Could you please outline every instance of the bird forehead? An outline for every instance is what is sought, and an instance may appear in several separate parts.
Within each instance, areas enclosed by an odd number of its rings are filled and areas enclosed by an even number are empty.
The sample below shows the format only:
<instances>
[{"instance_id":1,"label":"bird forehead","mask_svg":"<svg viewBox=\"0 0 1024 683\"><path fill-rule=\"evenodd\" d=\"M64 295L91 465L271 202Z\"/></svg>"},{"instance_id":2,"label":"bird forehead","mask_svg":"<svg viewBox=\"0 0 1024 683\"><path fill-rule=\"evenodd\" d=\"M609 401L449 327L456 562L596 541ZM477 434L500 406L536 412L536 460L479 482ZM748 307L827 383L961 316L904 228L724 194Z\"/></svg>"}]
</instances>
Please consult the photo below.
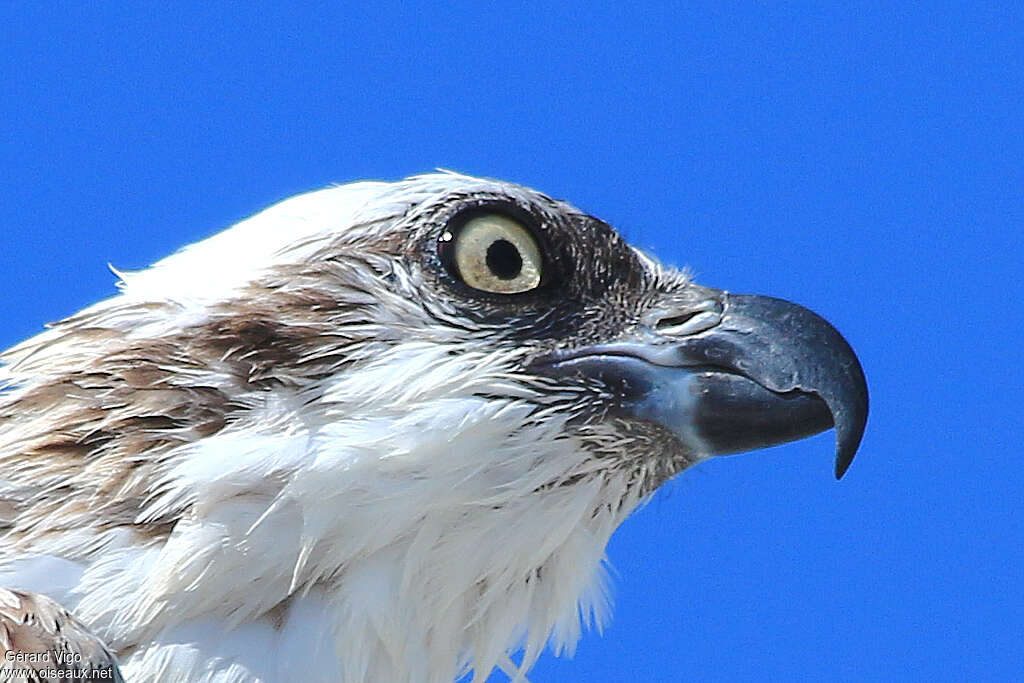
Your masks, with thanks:
<instances>
[{"instance_id":1,"label":"bird forehead","mask_svg":"<svg viewBox=\"0 0 1024 683\"><path fill-rule=\"evenodd\" d=\"M605 223L531 189L509 183L449 173L434 173L390 183L363 182L324 189L287 199L214 236L193 245L141 272L123 274L122 294L88 309L64 326L67 332L83 325L120 330L136 340L191 339L189 348L215 359L245 361L246 377L279 376L291 368L352 363L364 341L388 345L404 340L474 341L496 348L569 346L612 337L632 323L658 287L652 260L642 259ZM449 218L468 208L516 209L541 233L550 256L549 266L563 276L557 287L513 297L487 298L454 285L434 250Z\"/></svg>"},{"instance_id":2,"label":"bird forehead","mask_svg":"<svg viewBox=\"0 0 1024 683\"><path fill-rule=\"evenodd\" d=\"M451 173L435 173L393 182L361 182L331 187L294 196L279 202L217 234L193 244L141 271L120 273L125 294L141 300L162 298L171 291L178 301L207 301L224 300L267 270L279 264L309 260L329 252L333 246L395 249L417 233L416 227L427 228L424 217L435 214L442 208L475 196L503 197L520 204L553 207L555 202L527 188L499 181L482 179Z\"/></svg>"}]
</instances>

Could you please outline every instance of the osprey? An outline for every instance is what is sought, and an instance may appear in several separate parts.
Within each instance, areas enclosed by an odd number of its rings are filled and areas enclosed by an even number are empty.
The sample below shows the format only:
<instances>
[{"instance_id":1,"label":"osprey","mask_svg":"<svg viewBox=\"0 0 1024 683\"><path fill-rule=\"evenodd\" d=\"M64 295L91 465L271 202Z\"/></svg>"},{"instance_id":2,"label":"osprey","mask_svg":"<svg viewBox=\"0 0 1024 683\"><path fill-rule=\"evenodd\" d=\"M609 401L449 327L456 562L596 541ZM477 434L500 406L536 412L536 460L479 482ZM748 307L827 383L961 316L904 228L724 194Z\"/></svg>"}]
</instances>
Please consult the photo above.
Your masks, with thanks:
<instances>
[{"instance_id":1,"label":"osprey","mask_svg":"<svg viewBox=\"0 0 1024 683\"><path fill-rule=\"evenodd\" d=\"M481 681L496 667L520 682L548 643L556 653L571 653L583 627L606 620L607 603L602 563L609 536L663 482L704 458L786 442L836 427L838 477L851 464L867 418L867 390L857 358L838 332L812 312L783 300L714 290L634 249L599 219L523 186L441 172L393 183L367 182L334 187L288 199L139 273L121 274L120 293L54 325L3 354L0 436L0 586L43 594L61 604L85 627L68 634L47 619L33 620L35 639L99 639L78 649L117 655L126 679L136 683L317 681L446 683L471 671Z\"/></svg>"}]
</instances>

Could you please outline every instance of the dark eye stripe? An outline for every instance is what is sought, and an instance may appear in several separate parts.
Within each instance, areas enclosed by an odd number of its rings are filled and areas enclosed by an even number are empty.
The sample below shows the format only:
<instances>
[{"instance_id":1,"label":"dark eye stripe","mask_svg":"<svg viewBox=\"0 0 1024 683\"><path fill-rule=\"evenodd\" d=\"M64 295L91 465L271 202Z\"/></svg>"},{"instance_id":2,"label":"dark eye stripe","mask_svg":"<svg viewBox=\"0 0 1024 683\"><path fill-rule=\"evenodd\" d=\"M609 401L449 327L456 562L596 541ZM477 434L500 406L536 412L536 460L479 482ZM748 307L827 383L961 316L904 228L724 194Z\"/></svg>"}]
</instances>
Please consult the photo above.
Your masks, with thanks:
<instances>
[{"instance_id":1,"label":"dark eye stripe","mask_svg":"<svg viewBox=\"0 0 1024 683\"><path fill-rule=\"evenodd\" d=\"M435 274L436 295L473 325L484 325L503 338L546 345L569 346L615 335L633 322L653 283L651 273L625 241L606 223L542 196L506 197L489 195L451 198L438 204L434 222L425 222L410 236L415 238L414 248L427 258L428 269ZM540 284L529 290L511 293L474 288L460 271L455 256L455 242L463 227L474 218L497 214L527 229L542 256ZM489 239L481 248L479 263L492 281L500 283L514 271L514 264L505 267L498 263L498 251L488 253L497 239ZM521 255L524 269L528 260Z\"/></svg>"}]
</instances>

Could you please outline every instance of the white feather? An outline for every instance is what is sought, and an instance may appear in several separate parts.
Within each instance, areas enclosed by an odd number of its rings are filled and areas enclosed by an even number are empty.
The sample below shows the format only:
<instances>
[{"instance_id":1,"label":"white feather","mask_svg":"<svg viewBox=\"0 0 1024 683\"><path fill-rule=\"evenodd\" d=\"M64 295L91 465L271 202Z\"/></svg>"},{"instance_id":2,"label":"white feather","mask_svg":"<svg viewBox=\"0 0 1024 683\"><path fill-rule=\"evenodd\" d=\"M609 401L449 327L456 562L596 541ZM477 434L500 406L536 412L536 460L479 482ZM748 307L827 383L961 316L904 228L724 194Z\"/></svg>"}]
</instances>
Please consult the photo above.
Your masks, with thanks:
<instances>
[{"instance_id":1,"label":"white feather","mask_svg":"<svg viewBox=\"0 0 1024 683\"><path fill-rule=\"evenodd\" d=\"M602 625L609 609L602 565L608 537L637 504L624 479L610 474L565 486L551 485L592 469L585 452L566 427L568 416L545 410L542 395L509 379L509 357L472 349L453 332L447 339L411 340L380 351L354 373L340 373L311 388L235 396L251 408L246 419L172 451L138 523L184 514L165 543L95 533L50 540L47 553L3 567L0 584L43 592L63 601L121 653L126 678L137 683L270 683L274 681L398 681L444 683L473 668L479 681L496 666L519 676L507 653L523 647L522 671L528 670L549 641L557 652L571 653L585 624ZM442 190L500 187L492 182L443 173L395 184L365 182L293 197L140 273L122 274L122 294L82 312L93 325L143 339L160 337L205 320L211 307L232 297L275 263L301 261L321 247L324 238L402 214L423 197ZM10 352L1 380L22 391L55 354L88 354L55 344L59 331L45 333ZM201 380L212 387L229 381L213 366ZM77 543L75 562L60 559Z\"/></svg>"}]
</instances>

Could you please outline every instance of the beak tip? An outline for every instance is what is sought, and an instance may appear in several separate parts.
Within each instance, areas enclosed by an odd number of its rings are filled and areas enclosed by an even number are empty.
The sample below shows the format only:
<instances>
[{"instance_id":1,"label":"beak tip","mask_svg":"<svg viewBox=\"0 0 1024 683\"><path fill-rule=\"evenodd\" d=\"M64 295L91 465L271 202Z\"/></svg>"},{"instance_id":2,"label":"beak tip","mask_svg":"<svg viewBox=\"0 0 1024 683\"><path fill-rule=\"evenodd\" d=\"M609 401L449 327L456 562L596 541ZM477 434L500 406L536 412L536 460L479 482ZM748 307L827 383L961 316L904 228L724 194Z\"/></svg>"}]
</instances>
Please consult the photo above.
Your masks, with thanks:
<instances>
[{"instance_id":1,"label":"beak tip","mask_svg":"<svg viewBox=\"0 0 1024 683\"><path fill-rule=\"evenodd\" d=\"M860 446L866 425L867 415L866 397L864 403L856 418L851 424L843 425L837 425L836 442L835 479L839 480L843 477L849 468Z\"/></svg>"},{"instance_id":2,"label":"beak tip","mask_svg":"<svg viewBox=\"0 0 1024 683\"><path fill-rule=\"evenodd\" d=\"M852 457L841 453L837 455L835 463L835 478L837 481L842 479L852 462Z\"/></svg>"}]
</instances>

